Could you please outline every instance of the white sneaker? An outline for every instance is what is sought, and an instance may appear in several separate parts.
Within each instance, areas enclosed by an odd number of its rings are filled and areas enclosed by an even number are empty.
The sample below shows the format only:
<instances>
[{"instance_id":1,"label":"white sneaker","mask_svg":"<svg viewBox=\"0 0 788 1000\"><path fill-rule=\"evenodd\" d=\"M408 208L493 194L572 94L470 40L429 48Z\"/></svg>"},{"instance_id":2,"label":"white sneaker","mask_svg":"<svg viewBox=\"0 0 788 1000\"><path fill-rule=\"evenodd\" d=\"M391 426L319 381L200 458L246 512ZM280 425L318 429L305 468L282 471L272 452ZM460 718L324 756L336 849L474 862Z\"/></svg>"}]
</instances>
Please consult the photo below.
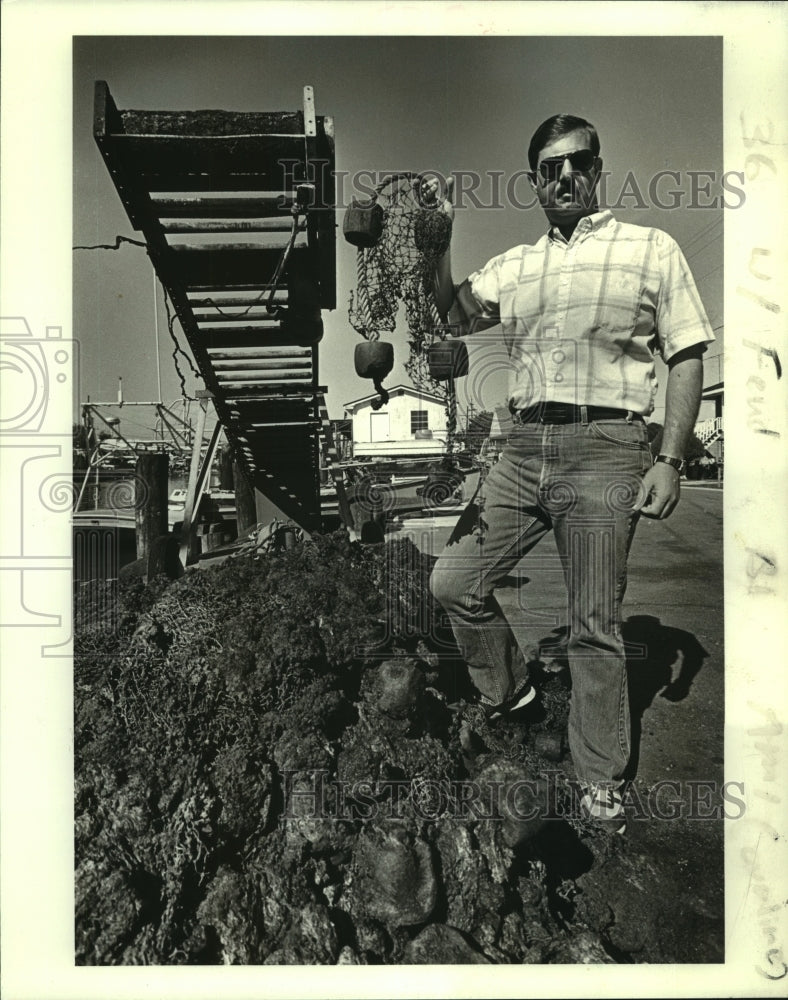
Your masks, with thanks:
<instances>
[{"instance_id":1,"label":"white sneaker","mask_svg":"<svg viewBox=\"0 0 788 1000\"><path fill-rule=\"evenodd\" d=\"M612 833L619 834L625 833L627 824L626 816L624 812L622 796L619 790L606 785L595 783L583 785L584 793L581 799L581 809L584 815L595 823Z\"/></svg>"},{"instance_id":2,"label":"white sneaker","mask_svg":"<svg viewBox=\"0 0 788 1000\"><path fill-rule=\"evenodd\" d=\"M485 702L481 702L487 721L494 721L512 713L524 707L534 700L536 692L531 683L525 680L515 691L508 700L498 705L491 705Z\"/></svg>"}]
</instances>

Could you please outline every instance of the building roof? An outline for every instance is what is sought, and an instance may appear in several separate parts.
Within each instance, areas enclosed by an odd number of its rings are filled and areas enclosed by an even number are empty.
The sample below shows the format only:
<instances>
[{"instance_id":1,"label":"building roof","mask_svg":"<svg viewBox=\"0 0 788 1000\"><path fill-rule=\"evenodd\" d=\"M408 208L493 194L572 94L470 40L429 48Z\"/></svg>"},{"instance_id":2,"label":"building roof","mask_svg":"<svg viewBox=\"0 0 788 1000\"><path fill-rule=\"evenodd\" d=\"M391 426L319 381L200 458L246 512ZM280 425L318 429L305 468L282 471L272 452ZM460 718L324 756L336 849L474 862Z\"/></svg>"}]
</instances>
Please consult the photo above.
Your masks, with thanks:
<instances>
[{"instance_id":1,"label":"building roof","mask_svg":"<svg viewBox=\"0 0 788 1000\"><path fill-rule=\"evenodd\" d=\"M720 396L724 396L724 381L720 381L703 389L701 398L705 400L712 399Z\"/></svg>"},{"instance_id":2,"label":"building roof","mask_svg":"<svg viewBox=\"0 0 788 1000\"><path fill-rule=\"evenodd\" d=\"M444 404L445 400L441 397L422 390L418 390L411 386L400 384L386 390L391 398L398 396L407 394L420 399L430 400L437 403ZM377 398L379 393L374 392L366 395L355 400L347 402L343 405L346 410L358 407Z\"/></svg>"}]
</instances>

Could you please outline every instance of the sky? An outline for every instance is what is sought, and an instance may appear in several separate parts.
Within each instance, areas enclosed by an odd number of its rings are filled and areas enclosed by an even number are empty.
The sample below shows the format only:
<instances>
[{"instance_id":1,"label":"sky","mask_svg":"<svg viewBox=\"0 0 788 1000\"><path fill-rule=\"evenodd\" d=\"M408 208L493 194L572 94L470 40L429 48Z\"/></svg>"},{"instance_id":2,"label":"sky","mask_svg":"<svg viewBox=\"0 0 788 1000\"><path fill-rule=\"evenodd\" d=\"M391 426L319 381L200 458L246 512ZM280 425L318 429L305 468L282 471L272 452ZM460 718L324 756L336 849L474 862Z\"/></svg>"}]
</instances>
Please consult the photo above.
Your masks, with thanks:
<instances>
[{"instance_id":1,"label":"sky","mask_svg":"<svg viewBox=\"0 0 788 1000\"><path fill-rule=\"evenodd\" d=\"M722 42L716 37L494 37L385 36L353 37L79 37L74 38L74 245L113 243L116 235L135 236L92 137L93 81L105 79L119 109L298 110L304 84L313 85L317 112L335 118L337 171L348 171L341 192L345 204L356 190L351 177L359 170L434 170L444 175L463 171L479 173L478 206L468 197L457 209L451 250L455 282L511 246L537 241L547 225L522 176L530 135L544 119L557 112L575 113L593 122L600 134L609 202L619 220L666 229L686 252L717 340L707 352L706 384L720 380L723 334L723 196L733 205L737 197L722 190ZM161 301L144 248L125 245L118 251L74 251L74 332L81 344L81 400L114 400L121 375L125 400L155 400L174 401L181 395ZM323 313L325 332L320 348L320 381L327 386L329 416L342 417L344 403L371 392L371 385L354 374L353 349L359 338L348 322L349 294L355 286L355 250L342 238L342 209L337 214L337 309ZM506 401L506 366L497 332L470 342L471 375L458 383L459 407L490 408ZM664 170L680 171L681 180L664 179L657 192L667 206L672 188L680 190L679 207L659 209L648 192L652 177ZM402 317L394 338L396 365L386 385L409 381L402 366L408 353ZM154 424L143 411L124 411L126 434L146 437ZM716 180L702 180L693 208L690 171L713 171ZM663 418L665 370L658 361L661 386L653 419ZM501 177L502 207L493 207L493 171ZM159 366L156 362L156 323L159 329ZM202 386L189 376L188 392ZM189 349L176 323L181 346Z\"/></svg>"}]
</instances>

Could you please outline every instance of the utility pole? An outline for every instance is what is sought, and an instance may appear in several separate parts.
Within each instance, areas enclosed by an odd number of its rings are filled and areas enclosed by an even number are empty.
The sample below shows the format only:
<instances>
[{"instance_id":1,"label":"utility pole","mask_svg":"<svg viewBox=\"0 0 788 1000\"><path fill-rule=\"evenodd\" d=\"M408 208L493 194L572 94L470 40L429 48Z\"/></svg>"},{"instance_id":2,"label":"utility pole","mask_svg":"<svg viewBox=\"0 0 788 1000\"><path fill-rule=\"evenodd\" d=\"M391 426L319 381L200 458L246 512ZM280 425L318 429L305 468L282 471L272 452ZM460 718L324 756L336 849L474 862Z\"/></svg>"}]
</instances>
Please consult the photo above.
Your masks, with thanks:
<instances>
[{"instance_id":1,"label":"utility pole","mask_svg":"<svg viewBox=\"0 0 788 1000\"><path fill-rule=\"evenodd\" d=\"M163 565L149 568L148 563L157 539L168 534L168 454L155 452L141 454L137 458L135 473L136 488L135 509L136 549L138 558L145 560L145 574L149 577L163 571Z\"/></svg>"},{"instance_id":2,"label":"utility pole","mask_svg":"<svg viewBox=\"0 0 788 1000\"><path fill-rule=\"evenodd\" d=\"M469 433L471 423L475 415L475 407L473 403L469 402L466 412L466 434Z\"/></svg>"}]
</instances>

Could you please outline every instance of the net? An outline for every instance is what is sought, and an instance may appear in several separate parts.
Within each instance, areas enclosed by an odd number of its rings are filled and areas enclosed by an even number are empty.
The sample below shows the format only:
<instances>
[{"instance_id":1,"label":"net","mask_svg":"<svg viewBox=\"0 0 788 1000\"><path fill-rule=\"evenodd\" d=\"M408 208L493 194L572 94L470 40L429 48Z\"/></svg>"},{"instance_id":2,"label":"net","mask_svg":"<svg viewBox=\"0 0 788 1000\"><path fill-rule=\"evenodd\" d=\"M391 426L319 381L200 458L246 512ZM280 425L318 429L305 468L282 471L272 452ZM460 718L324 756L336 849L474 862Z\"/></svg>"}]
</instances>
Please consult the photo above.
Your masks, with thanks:
<instances>
[{"instance_id":1,"label":"net","mask_svg":"<svg viewBox=\"0 0 788 1000\"><path fill-rule=\"evenodd\" d=\"M430 373L428 351L433 343L446 337L449 330L440 317L434 298L433 277L436 265L450 244L452 220L435 205L423 205L419 194L422 175L413 173L400 173L387 176L376 190L376 202L382 209L382 232L372 247L359 246L357 254L357 289L350 297L349 320L354 329L367 341L376 341L384 334L394 334L399 306L403 303L408 332L409 355L404 367L414 387L444 399L447 415L447 453L451 454L454 447L457 419L456 395L453 377L444 382L436 380Z\"/></svg>"}]
</instances>

